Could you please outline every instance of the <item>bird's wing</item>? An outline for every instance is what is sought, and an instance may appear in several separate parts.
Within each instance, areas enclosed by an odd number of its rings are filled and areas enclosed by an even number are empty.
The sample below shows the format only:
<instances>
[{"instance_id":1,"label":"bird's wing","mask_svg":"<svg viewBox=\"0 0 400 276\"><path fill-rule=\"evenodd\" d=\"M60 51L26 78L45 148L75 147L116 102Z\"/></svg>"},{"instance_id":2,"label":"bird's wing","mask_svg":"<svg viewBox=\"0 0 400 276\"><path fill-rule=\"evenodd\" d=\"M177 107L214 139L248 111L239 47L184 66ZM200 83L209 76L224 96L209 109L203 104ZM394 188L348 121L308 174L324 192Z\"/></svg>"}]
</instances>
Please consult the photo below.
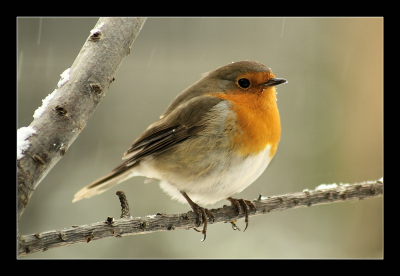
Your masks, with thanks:
<instances>
[{"instance_id":1,"label":"bird's wing","mask_svg":"<svg viewBox=\"0 0 400 276\"><path fill-rule=\"evenodd\" d=\"M88 185L77 193L73 201L74 202L83 198L92 196L100 193L130 177L127 177L135 166L145 157L163 152L179 144L190 137L196 135L204 129L207 125L207 120L203 119L211 109L222 100L205 94L194 98L182 104L166 116L149 126L147 130L135 140L129 149L125 153L122 159L125 161L115 168L110 173Z\"/></svg>"},{"instance_id":2,"label":"bird's wing","mask_svg":"<svg viewBox=\"0 0 400 276\"><path fill-rule=\"evenodd\" d=\"M160 153L180 143L188 138L197 134L207 126L207 120L202 120L212 108L222 100L211 96L204 95L192 99L181 105L165 117L151 125L149 127L146 131L135 140L131 146L125 153L122 159L127 160L121 165L139 161L143 158L150 155Z\"/></svg>"}]
</instances>

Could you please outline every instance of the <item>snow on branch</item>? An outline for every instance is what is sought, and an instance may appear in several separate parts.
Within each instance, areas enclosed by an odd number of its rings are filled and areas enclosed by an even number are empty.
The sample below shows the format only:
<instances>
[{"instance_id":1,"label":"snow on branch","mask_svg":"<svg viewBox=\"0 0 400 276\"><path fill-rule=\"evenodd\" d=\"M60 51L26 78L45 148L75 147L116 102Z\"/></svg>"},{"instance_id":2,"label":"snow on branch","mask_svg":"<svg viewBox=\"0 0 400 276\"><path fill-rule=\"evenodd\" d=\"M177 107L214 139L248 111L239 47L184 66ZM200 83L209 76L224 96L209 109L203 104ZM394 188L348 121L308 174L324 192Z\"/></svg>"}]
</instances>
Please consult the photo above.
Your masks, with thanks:
<instances>
[{"instance_id":1,"label":"snow on branch","mask_svg":"<svg viewBox=\"0 0 400 276\"><path fill-rule=\"evenodd\" d=\"M18 222L34 190L45 176L62 157L79 134L85 127L87 122L110 86L122 61L130 52L131 45L141 30L146 18L115 18L100 18L95 27L90 33L80 52L71 67L63 72L57 88L43 100L43 104L35 112L33 122L27 127L20 128L17 132L17 160Z\"/></svg>"}]
</instances>

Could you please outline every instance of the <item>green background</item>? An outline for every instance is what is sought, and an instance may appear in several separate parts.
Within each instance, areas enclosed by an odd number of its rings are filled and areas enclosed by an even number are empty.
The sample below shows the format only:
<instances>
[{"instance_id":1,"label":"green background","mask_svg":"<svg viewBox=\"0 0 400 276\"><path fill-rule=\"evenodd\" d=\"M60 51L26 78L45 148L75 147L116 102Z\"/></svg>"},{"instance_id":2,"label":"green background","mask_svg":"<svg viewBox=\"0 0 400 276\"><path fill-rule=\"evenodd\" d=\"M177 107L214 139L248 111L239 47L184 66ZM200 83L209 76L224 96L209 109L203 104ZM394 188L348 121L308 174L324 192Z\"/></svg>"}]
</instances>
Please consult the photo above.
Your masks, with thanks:
<instances>
[{"instance_id":1,"label":"green background","mask_svg":"<svg viewBox=\"0 0 400 276\"><path fill-rule=\"evenodd\" d=\"M120 217L120 205L115 191L124 190L128 198L132 215L136 217L154 214L158 212L170 214L189 211L191 207L174 202L160 190L156 181L144 185L142 177L133 178L96 197L72 203L73 195L84 186L107 173L121 161L121 157L137 136L156 120L178 93L199 79L201 74L234 61L255 60L263 63L272 69L276 77L288 79L288 83L277 87L282 129L281 140L275 157L263 175L248 188L236 196L251 199L264 196L280 195L314 188L320 184L337 182L350 183L379 179L383 174L383 18L148 18L132 47L131 53L122 63L109 90L85 128L63 157L37 188L21 218L18 231L23 235L102 221L109 216ZM250 225L246 232L232 231L230 224L209 225L206 242L201 243L201 234L191 230L181 230L109 239L54 249L29 255L21 258L339 258L383 258L383 214L382 197L368 200L331 204L277 212L250 218ZM42 104L42 100L56 88L62 72L71 66L98 18L17 18L17 128L30 125L35 110ZM222 201L210 207L221 206L229 202ZM238 226L243 227L244 221L239 219Z\"/></svg>"}]
</instances>

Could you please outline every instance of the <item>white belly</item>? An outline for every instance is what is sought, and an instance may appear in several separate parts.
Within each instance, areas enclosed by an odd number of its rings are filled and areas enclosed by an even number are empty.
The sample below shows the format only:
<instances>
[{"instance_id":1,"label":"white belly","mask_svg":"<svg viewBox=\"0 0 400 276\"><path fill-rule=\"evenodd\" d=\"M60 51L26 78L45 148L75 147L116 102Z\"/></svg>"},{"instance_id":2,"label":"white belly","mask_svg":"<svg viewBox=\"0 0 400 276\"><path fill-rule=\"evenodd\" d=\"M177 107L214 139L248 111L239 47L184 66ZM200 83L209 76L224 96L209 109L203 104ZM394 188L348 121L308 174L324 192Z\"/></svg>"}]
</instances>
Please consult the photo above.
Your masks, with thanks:
<instances>
[{"instance_id":1,"label":"white belly","mask_svg":"<svg viewBox=\"0 0 400 276\"><path fill-rule=\"evenodd\" d=\"M265 149L256 156L251 156L238 163L234 161L229 164L219 166L221 170L217 170L206 177L202 177L191 181L192 182L180 181L178 172L175 176L173 184L164 178L161 174L157 174L152 168L146 169L146 164L141 164L141 175L153 178L161 179L160 186L162 189L174 199L182 203L186 203L185 199L180 192L181 190L185 191L192 200L200 205L213 204L220 200L230 197L237 193L241 192L258 178L266 168L271 160L270 153L270 144Z\"/></svg>"}]
</instances>

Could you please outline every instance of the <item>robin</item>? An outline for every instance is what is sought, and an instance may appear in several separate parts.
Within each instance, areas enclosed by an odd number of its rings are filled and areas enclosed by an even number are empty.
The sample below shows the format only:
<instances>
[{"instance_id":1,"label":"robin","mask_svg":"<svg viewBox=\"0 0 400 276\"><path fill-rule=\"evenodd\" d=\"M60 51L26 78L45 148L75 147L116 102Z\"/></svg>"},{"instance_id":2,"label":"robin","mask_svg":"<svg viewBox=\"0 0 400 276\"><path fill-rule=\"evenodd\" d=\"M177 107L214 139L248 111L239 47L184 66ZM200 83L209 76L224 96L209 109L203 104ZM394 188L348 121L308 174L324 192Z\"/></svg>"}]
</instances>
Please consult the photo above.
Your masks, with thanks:
<instances>
[{"instance_id":1,"label":"robin","mask_svg":"<svg viewBox=\"0 0 400 276\"><path fill-rule=\"evenodd\" d=\"M225 198L240 211L244 207L246 230L248 223L248 215L250 208L255 208L254 204L247 200L231 198L231 196L242 191L258 178L266 168L276 152L281 132L280 119L276 101L276 86L288 82L284 79L276 78L268 67L256 61L238 61L221 67L207 73L198 81L178 95L156 122L150 125L144 133L137 138L121 158L125 161L108 174L85 187L76 193L73 202L102 193L113 186L134 176L144 176L151 179L159 179L161 188L174 199L182 203L187 202L198 216L198 225L203 224L203 241L206 236L208 215L212 221L215 217L209 210L199 205L213 204Z\"/></svg>"}]
</instances>

